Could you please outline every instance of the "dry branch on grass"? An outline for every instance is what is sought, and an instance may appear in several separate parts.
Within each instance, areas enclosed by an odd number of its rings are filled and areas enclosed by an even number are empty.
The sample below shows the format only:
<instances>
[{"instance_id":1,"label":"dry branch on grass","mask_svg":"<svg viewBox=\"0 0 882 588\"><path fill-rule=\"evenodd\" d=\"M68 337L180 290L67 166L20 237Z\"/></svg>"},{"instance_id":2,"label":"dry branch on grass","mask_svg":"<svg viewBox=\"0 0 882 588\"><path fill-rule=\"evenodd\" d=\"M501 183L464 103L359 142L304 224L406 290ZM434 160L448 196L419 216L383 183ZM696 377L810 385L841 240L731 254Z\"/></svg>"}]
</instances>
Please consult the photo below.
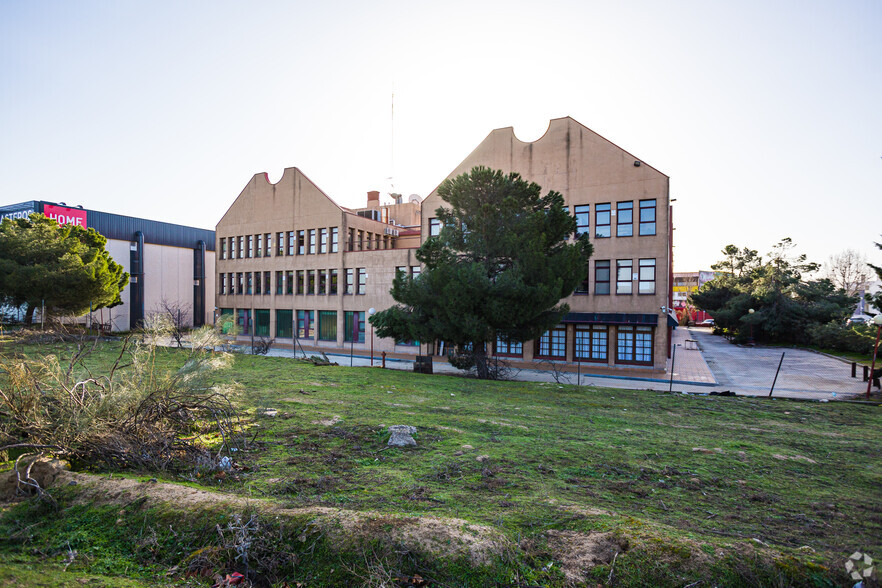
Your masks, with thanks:
<instances>
[{"instance_id":1,"label":"dry branch on grass","mask_svg":"<svg viewBox=\"0 0 882 588\"><path fill-rule=\"evenodd\" d=\"M0 445L0 449L53 449L55 453L90 466L168 469L181 465L207 461L212 456L205 441L205 435L221 436L216 459L225 451L243 444L244 438L231 398L235 388L215 386L210 380L213 373L229 365L230 355L214 351L222 342L218 332L210 326L194 332L186 362L178 370L162 370L156 366L156 343L167 336L168 325L159 322L146 332L143 340L125 339L112 365L96 374L89 365L99 342L80 338L69 358L61 362L57 356L27 357L18 354L0 357Z\"/></svg>"}]
</instances>

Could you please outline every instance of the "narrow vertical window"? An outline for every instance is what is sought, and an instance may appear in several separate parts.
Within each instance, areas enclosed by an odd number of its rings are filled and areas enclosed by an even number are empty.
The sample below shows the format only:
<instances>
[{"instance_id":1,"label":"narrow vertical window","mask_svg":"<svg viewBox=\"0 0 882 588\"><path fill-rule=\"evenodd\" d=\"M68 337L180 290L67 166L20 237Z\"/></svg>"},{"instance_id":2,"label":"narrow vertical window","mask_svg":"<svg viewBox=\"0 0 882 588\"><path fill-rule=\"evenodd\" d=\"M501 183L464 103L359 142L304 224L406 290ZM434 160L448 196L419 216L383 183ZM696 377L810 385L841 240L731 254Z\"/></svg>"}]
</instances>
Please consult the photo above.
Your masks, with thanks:
<instances>
[{"instance_id":1,"label":"narrow vertical window","mask_svg":"<svg viewBox=\"0 0 882 588\"><path fill-rule=\"evenodd\" d=\"M338 253L338 248L339 232L337 227L332 227L330 235L330 253Z\"/></svg>"},{"instance_id":2,"label":"narrow vertical window","mask_svg":"<svg viewBox=\"0 0 882 588\"><path fill-rule=\"evenodd\" d=\"M305 234L306 234L304 230L298 230L296 234L297 236L297 255L306 255L306 239Z\"/></svg>"},{"instance_id":3,"label":"narrow vertical window","mask_svg":"<svg viewBox=\"0 0 882 588\"><path fill-rule=\"evenodd\" d=\"M318 287L317 294L321 295L325 295L327 292L327 274L326 270L317 270L317 274L318 278L317 283Z\"/></svg>"},{"instance_id":4,"label":"narrow vertical window","mask_svg":"<svg viewBox=\"0 0 882 588\"><path fill-rule=\"evenodd\" d=\"M263 234L257 234L256 236L255 257L259 258L263 256Z\"/></svg>"},{"instance_id":5,"label":"narrow vertical window","mask_svg":"<svg viewBox=\"0 0 882 588\"><path fill-rule=\"evenodd\" d=\"M276 256L280 257L284 255L284 232L276 232Z\"/></svg>"},{"instance_id":6,"label":"narrow vertical window","mask_svg":"<svg viewBox=\"0 0 882 588\"><path fill-rule=\"evenodd\" d=\"M362 230L358 230L357 233L357 250L364 250L365 246L364 245L364 231Z\"/></svg>"},{"instance_id":7,"label":"narrow vertical window","mask_svg":"<svg viewBox=\"0 0 882 588\"><path fill-rule=\"evenodd\" d=\"M294 235L295 235L294 231L288 231L287 234L287 252L286 252L288 256L294 256Z\"/></svg>"},{"instance_id":8,"label":"narrow vertical window","mask_svg":"<svg viewBox=\"0 0 882 588\"><path fill-rule=\"evenodd\" d=\"M243 237L238 235L237 240L237 258L239 259L244 258L244 252Z\"/></svg>"},{"instance_id":9,"label":"narrow vertical window","mask_svg":"<svg viewBox=\"0 0 882 588\"><path fill-rule=\"evenodd\" d=\"M590 205L578 205L574 207L574 212L576 217L577 227L577 235L589 233L590 223Z\"/></svg>"},{"instance_id":10,"label":"narrow vertical window","mask_svg":"<svg viewBox=\"0 0 882 588\"><path fill-rule=\"evenodd\" d=\"M633 278L632 274L633 268L633 260L617 260L616 265L616 295L629 295L633 293L632 282Z\"/></svg>"},{"instance_id":11,"label":"narrow vertical window","mask_svg":"<svg viewBox=\"0 0 882 588\"><path fill-rule=\"evenodd\" d=\"M226 293L226 279L225 274L221 273L219 276L219 281L218 279L219 287L219 294L221 295L225 295Z\"/></svg>"},{"instance_id":12,"label":"narrow vertical window","mask_svg":"<svg viewBox=\"0 0 882 588\"><path fill-rule=\"evenodd\" d=\"M610 282L611 264L610 260L599 260L595 262L595 295L610 295Z\"/></svg>"},{"instance_id":13,"label":"narrow vertical window","mask_svg":"<svg viewBox=\"0 0 882 588\"><path fill-rule=\"evenodd\" d=\"M595 208L595 238L607 238L611 237L611 203L604 203L602 204L597 204Z\"/></svg>"},{"instance_id":14,"label":"narrow vertical window","mask_svg":"<svg viewBox=\"0 0 882 588\"><path fill-rule=\"evenodd\" d=\"M296 295L303 295L305 292L305 270L297 270L296 275Z\"/></svg>"},{"instance_id":15,"label":"narrow vertical window","mask_svg":"<svg viewBox=\"0 0 882 588\"><path fill-rule=\"evenodd\" d=\"M271 292L271 271L263 271L264 285L263 289L264 295L269 295Z\"/></svg>"},{"instance_id":16,"label":"narrow vertical window","mask_svg":"<svg viewBox=\"0 0 882 588\"><path fill-rule=\"evenodd\" d=\"M354 270L350 268L345 270L345 275L344 294L354 294Z\"/></svg>"},{"instance_id":17,"label":"narrow vertical window","mask_svg":"<svg viewBox=\"0 0 882 588\"><path fill-rule=\"evenodd\" d=\"M421 272L421 266L411 266L410 269L410 275L412 279L414 279L418 278Z\"/></svg>"},{"instance_id":18,"label":"narrow vertical window","mask_svg":"<svg viewBox=\"0 0 882 588\"><path fill-rule=\"evenodd\" d=\"M616 237L622 237L633 236L633 201L629 201L625 202L617 202L617 226Z\"/></svg>"},{"instance_id":19,"label":"narrow vertical window","mask_svg":"<svg viewBox=\"0 0 882 588\"><path fill-rule=\"evenodd\" d=\"M285 295L293 295L294 290L294 286L293 282L294 282L293 270L285 270Z\"/></svg>"},{"instance_id":20,"label":"narrow vertical window","mask_svg":"<svg viewBox=\"0 0 882 588\"><path fill-rule=\"evenodd\" d=\"M356 234L354 228L349 228L349 235L348 244L347 248L350 252L355 250L355 246Z\"/></svg>"},{"instance_id":21,"label":"narrow vertical window","mask_svg":"<svg viewBox=\"0 0 882 588\"><path fill-rule=\"evenodd\" d=\"M315 283L316 283L314 270L306 270L306 295L313 295L315 292Z\"/></svg>"},{"instance_id":22,"label":"narrow vertical window","mask_svg":"<svg viewBox=\"0 0 882 588\"><path fill-rule=\"evenodd\" d=\"M243 274L242 272L238 272L237 275L237 284L236 293L240 295L244 293Z\"/></svg>"},{"instance_id":23,"label":"narrow vertical window","mask_svg":"<svg viewBox=\"0 0 882 588\"><path fill-rule=\"evenodd\" d=\"M283 295L283 271L275 271L276 281L276 295Z\"/></svg>"},{"instance_id":24,"label":"narrow vertical window","mask_svg":"<svg viewBox=\"0 0 882 588\"><path fill-rule=\"evenodd\" d=\"M308 232L308 254L316 254L316 230L311 228Z\"/></svg>"},{"instance_id":25,"label":"narrow vertical window","mask_svg":"<svg viewBox=\"0 0 882 588\"><path fill-rule=\"evenodd\" d=\"M245 258L253 258L253 235L246 235L246 251Z\"/></svg>"},{"instance_id":26,"label":"narrow vertical window","mask_svg":"<svg viewBox=\"0 0 882 588\"><path fill-rule=\"evenodd\" d=\"M329 272L329 295L336 295L338 292L338 269L331 269Z\"/></svg>"},{"instance_id":27,"label":"narrow vertical window","mask_svg":"<svg viewBox=\"0 0 882 588\"><path fill-rule=\"evenodd\" d=\"M365 268L357 268L357 294L361 295L366 294L366 282L367 274Z\"/></svg>"},{"instance_id":28,"label":"narrow vertical window","mask_svg":"<svg viewBox=\"0 0 882 588\"><path fill-rule=\"evenodd\" d=\"M328 230L325 228L321 228L319 231L319 253L324 254L328 252Z\"/></svg>"},{"instance_id":29,"label":"narrow vertical window","mask_svg":"<svg viewBox=\"0 0 882 588\"><path fill-rule=\"evenodd\" d=\"M219 258L222 260L226 259L227 251L227 242L226 238L219 238L219 247L220 249L219 254Z\"/></svg>"},{"instance_id":30,"label":"narrow vertical window","mask_svg":"<svg viewBox=\"0 0 882 588\"><path fill-rule=\"evenodd\" d=\"M656 290L656 259L640 259L638 269L638 294L655 294Z\"/></svg>"},{"instance_id":31,"label":"narrow vertical window","mask_svg":"<svg viewBox=\"0 0 882 588\"><path fill-rule=\"evenodd\" d=\"M254 272L254 295L258 295L262 294L262 287L261 272Z\"/></svg>"},{"instance_id":32,"label":"narrow vertical window","mask_svg":"<svg viewBox=\"0 0 882 588\"><path fill-rule=\"evenodd\" d=\"M640 200L639 207L639 235L656 235L656 202L655 198L650 200Z\"/></svg>"},{"instance_id":33,"label":"narrow vertical window","mask_svg":"<svg viewBox=\"0 0 882 588\"><path fill-rule=\"evenodd\" d=\"M272 247L272 237L271 233L264 233L265 248L265 252L264 257L271 257Z\"/></svg>"}]
</instances>

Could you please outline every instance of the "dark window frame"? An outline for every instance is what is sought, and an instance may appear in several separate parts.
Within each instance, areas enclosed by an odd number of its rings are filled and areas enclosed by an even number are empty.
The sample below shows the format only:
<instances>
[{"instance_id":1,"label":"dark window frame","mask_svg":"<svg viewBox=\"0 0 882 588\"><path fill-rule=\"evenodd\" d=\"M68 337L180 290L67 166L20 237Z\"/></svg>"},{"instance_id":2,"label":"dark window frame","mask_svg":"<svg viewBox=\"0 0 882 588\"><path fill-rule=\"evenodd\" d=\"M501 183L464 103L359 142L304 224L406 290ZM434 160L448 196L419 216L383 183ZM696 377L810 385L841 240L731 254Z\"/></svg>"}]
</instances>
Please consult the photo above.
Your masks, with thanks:
<instances>
[{"instance_id":1,"label":"dark window frame","mask_svg":"<svg viewBox=\"0 0 882 588\"><path fill-rule=\"evenodd\" d=\"M612 273L611 260L595 260L595 295L600 295L605 296L611 294L611 275ZM604 280L602 272L605 272L605 278ZM605 292L602 290L605 284Z\"/></svg>"},{"instance_id":2,"label":"dark window frame","mask_svg":"<svg viewBox=\"0 0 882 588\"><path fill-rule=\"evenodd\" d=\"M616 203L616 216L617 220L616 227L616 237L629 237L633 236L633 211L634 205L633 201L622 201ZM629 220L623 223L623 217L625 217Z\"/></svg>"}]
</instances>

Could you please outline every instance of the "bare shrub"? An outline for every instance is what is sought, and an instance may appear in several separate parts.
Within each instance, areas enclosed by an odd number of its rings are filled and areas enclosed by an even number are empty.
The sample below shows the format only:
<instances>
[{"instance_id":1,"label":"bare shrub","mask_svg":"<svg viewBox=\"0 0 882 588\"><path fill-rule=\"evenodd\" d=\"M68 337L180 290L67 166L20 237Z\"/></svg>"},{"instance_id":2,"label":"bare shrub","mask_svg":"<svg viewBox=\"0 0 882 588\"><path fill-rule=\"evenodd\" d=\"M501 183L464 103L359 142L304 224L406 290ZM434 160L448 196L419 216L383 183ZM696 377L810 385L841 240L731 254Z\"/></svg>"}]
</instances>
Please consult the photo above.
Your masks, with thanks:
<instances>
[{"instance_id":1,"label":"bare shrub","mask_svg":"<svg viewBox=\"0 0 882 588\"><path fill-rule=\"evenodd\" d=\"M98 362L88 361L99 344L97 339L79 338L71 355L63 361L56 356L26 357L18 354L0 357L0 452L10 445L53 450L56 454L89 466L130 467L170 469L208 455L206 437L220 435L221 441L216 454L245 443L231 400L236 388L211 384L211 375L230 364L230 354L215 351L221 340L215 328L205 327L193 332L192 344L183 367L165 370L156 367L156 343L168 336L168 321L157 321L148 325L143 340L125 339L111 365L97 373L88 366Z\"/></svg>"}]
</instances>

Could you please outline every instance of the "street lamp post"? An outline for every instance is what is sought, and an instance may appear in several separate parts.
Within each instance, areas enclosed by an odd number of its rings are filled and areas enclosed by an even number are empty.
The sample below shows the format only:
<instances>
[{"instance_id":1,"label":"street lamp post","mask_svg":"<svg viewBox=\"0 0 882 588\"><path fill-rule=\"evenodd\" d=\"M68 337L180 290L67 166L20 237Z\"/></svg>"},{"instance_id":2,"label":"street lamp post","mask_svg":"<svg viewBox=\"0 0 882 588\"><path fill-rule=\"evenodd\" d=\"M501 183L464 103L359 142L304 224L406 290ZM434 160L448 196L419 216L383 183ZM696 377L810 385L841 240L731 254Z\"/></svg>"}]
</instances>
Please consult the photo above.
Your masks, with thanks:
<instances>
[{"instance_id":1,"label":"street lamp post","mask_svg":"<svg viewBox=\"0 0 882 588\"><path fill-rule=\"evenodd\" d=\"M873 325L877 327L877 333L874 345L873 359L872 360L870 374L868 379L867 394L867 399L869 399L872 385L875 368L875 363L877 355L880 337L880 333L882 333L882 314L877 314L873 319Z\"/></svg>"},{"instance_id":2,"label":"street lamp post","mask_svg":"<svg viewBox=\"0 0 882 588\"><path fill-rule=\"evenodd\" d=\"M371 362L370 364L372 368L374 359L373 354L374 354L373 341L373 327L371 323L371 339L370 346ZM377 310L371 306L368 311L369 317L373 316Z\"/></svg>"},{"instance_id":3,"label":"street lamp post","mask_svg":"<svg viewBox=\"0 0 882 588\"><path fill-rule=\"evenodd\" d=\"M750 318L750 333L749 338L748 345L752 346L755 345L753 330L753 327L752 316ZM754 315L755 311L752 307L748 311L749 315Z\"/></svg>"}]
</instances>

